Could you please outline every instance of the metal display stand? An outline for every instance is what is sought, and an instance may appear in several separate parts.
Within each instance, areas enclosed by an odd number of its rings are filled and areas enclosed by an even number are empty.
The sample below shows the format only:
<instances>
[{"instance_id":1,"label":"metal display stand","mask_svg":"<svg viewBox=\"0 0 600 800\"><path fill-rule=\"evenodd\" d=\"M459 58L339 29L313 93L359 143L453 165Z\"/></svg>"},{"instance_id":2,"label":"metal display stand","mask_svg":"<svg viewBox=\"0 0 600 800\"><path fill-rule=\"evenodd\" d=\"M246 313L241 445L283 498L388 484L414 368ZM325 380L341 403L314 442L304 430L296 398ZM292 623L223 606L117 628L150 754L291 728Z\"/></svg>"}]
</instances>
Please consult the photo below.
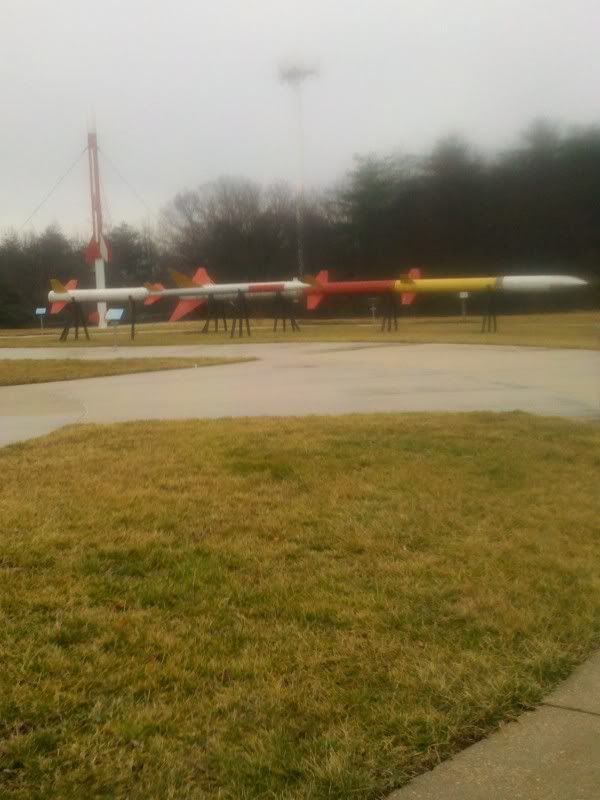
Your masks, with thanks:
<instances>
[{"instance_id":1,"label":"metal display stand","mask_svg":"<svg viewBox=\"0 0 600 800\"><path fill-rule=\"evenodd\" d=\"M274 303L274 313L273 332L277 331L279 321L281 321L283 331L286 331L287 320L290 322L291 331L300 332L300 327L297 322L294 312L293 302L289 298L285 298L280 292L277 292Z\"/></svg>"},{"instance_id":2,"label":"metal display stand","mask_svg":"<svg viewBox=\"0 0 600 800\"><path fill-rule=\"evenodd\" d=\"M395 293L388 293L383 295L382 300L382 312L381 333L387 329L388 333L392 331L392 323L394 331L398 331L398 305Z\"/></svg>"},{"instance_id":3,"label":"metal display stand","mask_svg":"<svg viewBox=\"0 0 600 800\"><path fill-rule=\"evenodd\" d=\"M484 314L482 320L481 333L488 332L497 332L496 291L489 289L486 292L486 296L484 310Z\"/></svg>"},{"instance_id":4,"label":"metal display stand","mask_svg":"<svg viewBox=\"0 0 600 800\"><path fill-rule=\"evenodd\" d=\"M84 330L86 339L90 341L90 337L84 315L79 304L75 301L70 303L71 320L67 316L67 322L59 337L59 341L67 341L71 326L74 327L74 336L75 340L79 340L79 325L81 324Z\"/></svg>"},{"instance_id":5,"label":"metal display stand","mask_svg":"<svg viewBox=\"0 0 600 800\"><path fill-rule=\"evenodd\" d=\"M234 310L234 314L232 318L231 338L235 337L236 325L238 329L238 336L243 338L243 323L245 323L248 338L251 334L247 303L245 295L242 291L239 291L235 303Z\"/></svg>"},{"instance_id":6,"label":"metal display stand","mask_svg":"<svg viewBox=\"0 0 600 800\"><path fill-rule=\"evenodd\" d=\"M219 333L219 322L222 320L224 332L228 331L225 308L225 305L223 301L216 300L213 296L209 295L207 302L207 316L204 326L201 331L202 334L208 334L211 320L214 322L214 332Z\"/></svg>"},{"instance_id":7,"label":"metal display stand","mask_svg":"<svg viewBox=\"0 0 600 800\"><path fill-rule=\"evenodd\" d=\"M135 302L131 296L130 296L128 300L129 301L130 321L130 337L132 341L135 339L135 333L136 311L136 306Z\"/></svg>"}]
</instances>

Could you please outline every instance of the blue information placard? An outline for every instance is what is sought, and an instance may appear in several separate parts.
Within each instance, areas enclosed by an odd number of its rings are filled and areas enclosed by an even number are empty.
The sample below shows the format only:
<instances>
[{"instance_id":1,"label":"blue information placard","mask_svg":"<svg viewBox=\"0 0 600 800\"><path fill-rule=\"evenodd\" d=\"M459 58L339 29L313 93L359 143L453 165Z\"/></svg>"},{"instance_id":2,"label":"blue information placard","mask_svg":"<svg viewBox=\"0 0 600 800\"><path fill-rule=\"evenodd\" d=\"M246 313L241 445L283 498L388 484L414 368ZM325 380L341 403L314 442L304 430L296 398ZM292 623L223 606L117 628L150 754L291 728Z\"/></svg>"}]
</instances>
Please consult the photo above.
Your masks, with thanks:
<instances>
[{"instance_id":1,"label":"blue information placard","mask_svg":"<svg viewBox=\"0 0 600 800\"><path fill-rule=\"evenodd\" d=\"M36 316L45 316L47 312L46 307L39 307L35 309L35 312Z\"/></svg>"},{"instance_id":2,"label":"blue information placard","mask_svg":"<svg viewBox=\"0 0 600 800\"><path fill-rule=\"evenodd\" d=\"M124 313L124 308L110 308L106 313L105 318L107 322L117 323L121 321Z\"/></svg>"}]
</instances>

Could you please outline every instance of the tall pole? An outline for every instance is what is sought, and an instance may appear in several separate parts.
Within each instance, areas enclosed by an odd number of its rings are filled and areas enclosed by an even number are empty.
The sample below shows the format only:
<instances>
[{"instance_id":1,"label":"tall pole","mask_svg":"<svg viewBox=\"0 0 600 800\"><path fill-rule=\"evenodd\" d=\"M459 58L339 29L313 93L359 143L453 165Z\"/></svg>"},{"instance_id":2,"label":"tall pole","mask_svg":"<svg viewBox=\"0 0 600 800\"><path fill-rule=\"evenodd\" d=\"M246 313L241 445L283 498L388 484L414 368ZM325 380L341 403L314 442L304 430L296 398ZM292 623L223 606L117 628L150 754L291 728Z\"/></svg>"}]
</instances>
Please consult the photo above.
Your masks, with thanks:
<instances>
[{"instance_id":1,"label":"tall pole","mask_svg":"<svg viewBox=\"0 0 600 800\"><path fill-rule=\"evenodd\" d=\"M304 195L305 191L304 166L304 126L302 92L302 84L309 77L317 74L317 70L298 64L293 64L280 68L279 76L281 80L289 85L292 91L296 108L298 163L298 181L296 201L297 254L297 277L302 280L304 273Z\"/></svg>"},{"instance_id":2,"label":"tall pole","mask_svg":"<svg viewBox=\"0 0 600 800\"><path fill-rule=\"evenodd\" d=\"M298 188L296 208L297 248L297 256L298 278L302 279L304 272L303 233L304 211L304 185L305 181L304 174L304 132L303 109L301 85L298 81L292 86L295 97L297 117L298 149Z\"/></svg>"},{"instance_id":3,"label":"tall pole","mask_svg":"<svg viewBox=\"0 0 600 800\"><path fill-rule=\"evenodd\" d=\"M88 249L90 259L94 261L96 289L104 289L106 285L105 280L105 262L108 258L107 246L103 234L103 224L100 187L98 154L97 135L95 131L89 131L88 136L88 155L93 234ZM98 327L106 329L106 302L98 302L97 306L98 316Z\"/></svg>"}]
</instances>

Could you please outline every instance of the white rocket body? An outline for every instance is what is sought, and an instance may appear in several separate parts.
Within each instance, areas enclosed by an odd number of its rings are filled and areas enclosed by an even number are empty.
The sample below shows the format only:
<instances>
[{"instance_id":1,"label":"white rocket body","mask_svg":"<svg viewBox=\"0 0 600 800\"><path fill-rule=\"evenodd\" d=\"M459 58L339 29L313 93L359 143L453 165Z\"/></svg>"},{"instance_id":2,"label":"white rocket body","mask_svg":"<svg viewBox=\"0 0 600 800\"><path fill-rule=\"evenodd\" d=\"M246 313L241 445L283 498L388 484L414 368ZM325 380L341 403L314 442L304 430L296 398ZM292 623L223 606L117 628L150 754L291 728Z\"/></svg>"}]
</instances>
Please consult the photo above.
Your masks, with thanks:
<instances>
[{"instance_id":1,"label":"white rocket body","mask_svg":"<svg viewBox=\"0 0 600 800\"><path fill-rule=\"evenodd\" d=\"M68 289L65 293L52 290L48 293L48 299L50 303L61 302L127 302L130 298L134 301L143 301L152 294L146 287L122 287L124 288Z\"/></svg>"}]
</instances>

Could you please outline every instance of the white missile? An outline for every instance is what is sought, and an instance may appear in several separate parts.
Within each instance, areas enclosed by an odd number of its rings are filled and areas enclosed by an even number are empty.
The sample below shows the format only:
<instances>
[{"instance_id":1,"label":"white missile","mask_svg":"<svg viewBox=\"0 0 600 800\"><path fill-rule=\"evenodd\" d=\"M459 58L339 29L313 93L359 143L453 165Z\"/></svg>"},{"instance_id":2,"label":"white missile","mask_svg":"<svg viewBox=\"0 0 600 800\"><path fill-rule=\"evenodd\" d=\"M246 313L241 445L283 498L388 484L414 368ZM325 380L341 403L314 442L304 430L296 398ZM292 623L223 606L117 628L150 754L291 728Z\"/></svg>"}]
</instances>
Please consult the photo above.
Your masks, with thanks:
<instances>
[{"instance_id":1,"label":"white missile","mask_svg":"<svg viewBox=\"0 0 600 800\"><path fill-rule=\"evenodd\" d=\"M91 302L125 302L130 299L134 301L142 301L149 297L151 293L149 289L145 287L133 287L90 289L72 289L64 286L54 279L51 281L53 289L48 293L48 299L50 303Z\"/></svg>"}]
</instances>

